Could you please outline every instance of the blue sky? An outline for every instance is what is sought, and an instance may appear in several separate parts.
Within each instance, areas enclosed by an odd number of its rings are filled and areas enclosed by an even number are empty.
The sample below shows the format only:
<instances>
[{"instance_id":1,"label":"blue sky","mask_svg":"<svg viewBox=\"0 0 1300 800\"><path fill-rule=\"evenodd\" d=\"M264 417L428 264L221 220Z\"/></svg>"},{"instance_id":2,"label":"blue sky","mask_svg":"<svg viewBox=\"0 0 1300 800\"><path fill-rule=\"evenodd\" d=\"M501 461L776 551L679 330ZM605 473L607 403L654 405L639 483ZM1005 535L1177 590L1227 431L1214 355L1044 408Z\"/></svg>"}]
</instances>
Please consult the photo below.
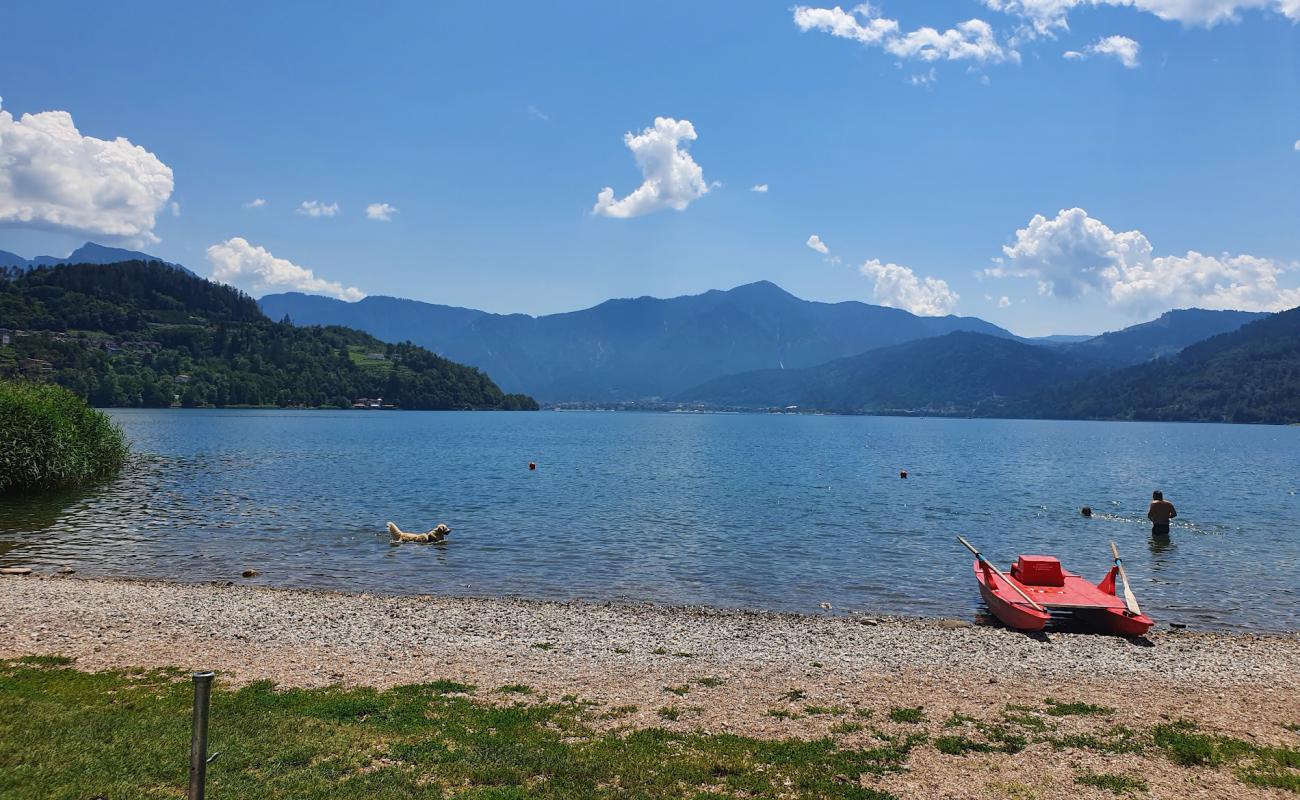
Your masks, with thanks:
<instances>
[{"instance_id":1,"label":"blue sky","mask_svg":"<svg viewBox=\"0 0 1300 800\"><path fill-rule=\"evenodd\" d=\"M807 299L882 302L922 312L978 315L1024 334L1095 332L1131 324L1175 306L1279 308L1300 299L1300 8L1294 0L1131 0L1134 6L1091 5L1080 0L892 1L865 8L761 3L331 4L19 3L5 11L6 57L0 76L0 250L61 256L86 239L137 246L259 294L296 287L349 297L386 294L505 312L547 313L581 308L611 297L685 294L768 279ZM83 170L117 169L72 159L61 148L42 146L35 124L13 136L24 114L66 111L82 137L125 139L152 155L106 179L115 191L74 198ZM644 139L645 174L623 138L654 128L659 117L674 121ZM626 197L647 179L659 189L658 201ZM387 221L366 216L372 203L396 208ZM335 214L299 213L311 201ZM975 18L987 28L956 27Z\"/></svg>"}]
</instances>

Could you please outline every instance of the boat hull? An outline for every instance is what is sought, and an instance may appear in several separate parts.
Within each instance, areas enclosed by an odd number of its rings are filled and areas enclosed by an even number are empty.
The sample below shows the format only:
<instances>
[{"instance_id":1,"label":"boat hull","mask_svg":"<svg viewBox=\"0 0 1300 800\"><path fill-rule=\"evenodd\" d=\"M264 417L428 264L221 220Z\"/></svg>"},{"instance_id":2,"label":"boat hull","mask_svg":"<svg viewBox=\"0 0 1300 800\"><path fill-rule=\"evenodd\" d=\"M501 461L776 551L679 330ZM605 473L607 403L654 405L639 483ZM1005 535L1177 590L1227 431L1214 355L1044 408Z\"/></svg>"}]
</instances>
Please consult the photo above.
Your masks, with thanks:
<instances>
[{"instance_id":1,"label":"boat hull","mask_svg":"<svg viewBox=\"0 0 1300 800\"><path fill-rule=\"evenodd\" d=\"M986 568L977 560L973 566L982 596L990 611L1002 622L1009 627L1019 630L1034 632L1043 630L1050 619L1050 613L1033 608L1010 587L994 573Z\"/></svg>"}]
</instances>

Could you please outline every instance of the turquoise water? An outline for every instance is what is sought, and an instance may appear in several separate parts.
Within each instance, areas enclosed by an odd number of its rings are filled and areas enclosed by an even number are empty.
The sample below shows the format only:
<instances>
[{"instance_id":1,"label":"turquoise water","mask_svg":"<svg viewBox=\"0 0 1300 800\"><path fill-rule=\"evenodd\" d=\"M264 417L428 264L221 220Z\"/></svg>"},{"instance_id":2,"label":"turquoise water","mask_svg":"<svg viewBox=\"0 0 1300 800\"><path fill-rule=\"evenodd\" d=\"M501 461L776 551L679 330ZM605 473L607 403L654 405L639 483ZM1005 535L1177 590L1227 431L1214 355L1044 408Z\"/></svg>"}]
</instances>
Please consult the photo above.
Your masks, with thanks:
<instances>
[{"instance_id":1,"label":"turquoise water","mask_svg":"<svg viewBox=\"0 0 1300 800\"><path fill-rule=\"evenodd\" d=\"M152 577L184 581L237 580L248 567L261 571L252 583L360 591L597 600L618 599L815 612L823 601L842 611L973 617L980 603L967 555L953 538L961 532L1002 565L1021 552L1056 554L1073 570L1098 580L1110 565L1108 541L1117 541L1144 609L1159 620L1185 622L1195 628L1300 629L1300 428L1193 425L753 415L134 410L113 412L142 455L123 477L99 488L47 498L0 500L0 565L72 566L83 576ZM1144 516L1151 489L1161 487L1181 511L1169 543L1152 542ZM383 527L387 519L417 531L444 521L455 529L448 546L391 545ZM1097 512L1090 520L1078 514L1085 503Z\"/></svg>"}]
</instances>

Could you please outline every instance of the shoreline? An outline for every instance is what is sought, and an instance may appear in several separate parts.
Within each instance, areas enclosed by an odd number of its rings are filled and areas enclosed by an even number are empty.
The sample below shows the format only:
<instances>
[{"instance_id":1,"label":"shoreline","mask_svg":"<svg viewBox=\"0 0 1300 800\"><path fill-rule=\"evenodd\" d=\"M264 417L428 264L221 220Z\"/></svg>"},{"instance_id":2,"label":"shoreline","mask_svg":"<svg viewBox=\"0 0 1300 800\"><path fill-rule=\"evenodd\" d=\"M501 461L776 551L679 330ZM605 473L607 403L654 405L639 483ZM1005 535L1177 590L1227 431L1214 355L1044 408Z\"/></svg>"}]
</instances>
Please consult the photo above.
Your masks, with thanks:
<instances>
[{"instance_id":1,"label":"shoreline","mask_svg":"<svg viewBox=\"0 0 1300 800\"><path fill-rule=\"evenodd\" d=\"M268 680L282 687L376 687L455 681L476 687L475 700L496 704L581 702L594 727L610 730L655 728L776 740L833 738L843 747L876 747L880 736L982 736L978 731L1020 720L1028 747L1017 753L945 754L930 744L917 749L904 772L883 777L876 787L902 797L1000 797L1029 771L1072 791L1078 769L1146 775L1156 797L1282 797L1239 782L1231 769L1188 769L1154 752L1121 752L1069 742L1099 741L1119 729L1149 740L1152 727L1187 719L1209 732L1272 747L1295 747L1300 713L1300 635L1160 631L1144 642L1080 633L1052 633L1039 637L951 620L836 616L633 604L350 594L336 591L33 576L0 578L0 659L66 655L83 671L162 667L215 670L226 687ZM1053 702L1092 704L1097 710L1084 716L1054 716ZM895 711L919 708L920 723L894 720Z\"/></svg>"}]
</instances>

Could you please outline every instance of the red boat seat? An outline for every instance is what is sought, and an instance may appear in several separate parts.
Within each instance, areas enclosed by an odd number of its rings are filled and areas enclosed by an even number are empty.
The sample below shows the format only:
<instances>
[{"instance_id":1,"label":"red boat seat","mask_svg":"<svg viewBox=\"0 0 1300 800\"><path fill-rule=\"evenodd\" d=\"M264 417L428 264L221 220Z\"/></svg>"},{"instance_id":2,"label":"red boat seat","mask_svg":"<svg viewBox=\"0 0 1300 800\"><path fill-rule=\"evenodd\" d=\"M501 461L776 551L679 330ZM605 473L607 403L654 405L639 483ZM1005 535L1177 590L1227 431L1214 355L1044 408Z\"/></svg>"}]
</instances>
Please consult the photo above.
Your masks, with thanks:
<instances>
[{"instance_id":1,"label":"red boat seat","mask_svg":"<svg viewBox=\"0 0 1300 800\"><path fill-rule=\"evenodd\" d=\"M1011 576L1023 584L1033 586L1048 586L1059 587L1064 586L1064 574L1059 560L1051 556L1020 555L1012 565Z\"/></svg>"}]
</instances>

